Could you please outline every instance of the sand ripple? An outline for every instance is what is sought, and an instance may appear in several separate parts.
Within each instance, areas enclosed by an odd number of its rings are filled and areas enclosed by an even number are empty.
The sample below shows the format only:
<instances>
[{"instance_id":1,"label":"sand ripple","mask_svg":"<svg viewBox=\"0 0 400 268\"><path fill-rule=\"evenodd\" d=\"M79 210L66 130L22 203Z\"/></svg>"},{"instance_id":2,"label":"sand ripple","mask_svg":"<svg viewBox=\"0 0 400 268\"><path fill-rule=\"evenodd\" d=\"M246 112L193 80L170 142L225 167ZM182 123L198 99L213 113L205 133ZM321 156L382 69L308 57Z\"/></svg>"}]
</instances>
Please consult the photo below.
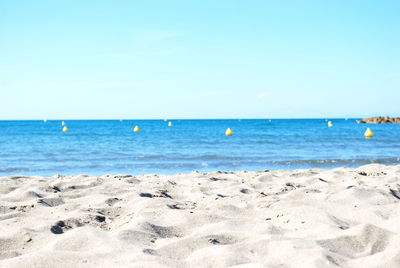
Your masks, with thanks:
<instances>
[{"instance_id":1,"label":"sand ripple","mask_svg":"<svg viewBox=\"0 0 400 268\"><path fill-rule=\"evenodd\" d=\"M231 172L193 173L168 176L160 175L106 175L99 177L85 175L69 176L57 175L51 178L33 177L0 177L0 266L7 267L234 267L400 267L400 166L386 166L373 164L354 169L340 168L329 170L312 169L288 171Z\"/></svg>"}]
</instances>

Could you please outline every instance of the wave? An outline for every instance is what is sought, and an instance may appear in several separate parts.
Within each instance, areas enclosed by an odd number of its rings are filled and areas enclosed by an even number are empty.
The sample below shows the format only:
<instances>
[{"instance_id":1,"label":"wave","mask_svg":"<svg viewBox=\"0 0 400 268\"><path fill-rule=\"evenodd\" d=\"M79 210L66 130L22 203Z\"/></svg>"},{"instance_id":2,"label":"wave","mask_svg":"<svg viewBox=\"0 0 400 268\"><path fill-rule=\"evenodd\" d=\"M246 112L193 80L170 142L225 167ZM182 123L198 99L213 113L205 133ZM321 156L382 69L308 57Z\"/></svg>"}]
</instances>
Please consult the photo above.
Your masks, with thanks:
<instances>
[{"instance_id":1,"label":"wave","mask_svg":"<svg viewBox=\"0 0 400 268\"><path fill-rule=\"evenodd\" d=\"M317 165L325 165L334 164L335 166L351 164L352 165L354 165L361 164L359 165L376 163L381 164L400 164L400 157L393 157L391 158L376 158L368 159L370 158L354 159L331 159L309 160L299 160L277 161L273 161L269 162L272 164L281 165L297 165L302 164Z\"/></svg>"}]
</instances>

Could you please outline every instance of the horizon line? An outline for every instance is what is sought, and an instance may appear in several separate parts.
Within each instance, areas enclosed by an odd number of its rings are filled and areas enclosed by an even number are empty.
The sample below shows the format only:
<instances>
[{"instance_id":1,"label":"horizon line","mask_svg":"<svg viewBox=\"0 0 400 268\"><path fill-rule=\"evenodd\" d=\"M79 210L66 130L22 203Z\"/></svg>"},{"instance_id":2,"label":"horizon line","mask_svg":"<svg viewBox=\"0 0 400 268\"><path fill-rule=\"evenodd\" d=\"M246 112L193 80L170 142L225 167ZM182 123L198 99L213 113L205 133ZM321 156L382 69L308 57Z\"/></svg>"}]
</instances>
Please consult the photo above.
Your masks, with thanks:
<instances>
[{"instance_id":1,"label":"horizon line","mask_svg":"<svg viewBox=\"0 0 400 268\"><path fill-rule=\"evenodd\" d=\"M155 120L165 120L169 121L174 120L288 120L295 119L293 120L304 119L324 119L322 120L329 119L361 119L365 117L289 117L279 117L249 118L241 118L237 117L235 118L107 118L109 119L104 118L92 119L94 118L70 119L66 118L62 119L59 118L55 119L0 119L0 121L57 121L110 121L141 120L141 121L150 120L148 121Z\"/></svg>"}]
</instances>

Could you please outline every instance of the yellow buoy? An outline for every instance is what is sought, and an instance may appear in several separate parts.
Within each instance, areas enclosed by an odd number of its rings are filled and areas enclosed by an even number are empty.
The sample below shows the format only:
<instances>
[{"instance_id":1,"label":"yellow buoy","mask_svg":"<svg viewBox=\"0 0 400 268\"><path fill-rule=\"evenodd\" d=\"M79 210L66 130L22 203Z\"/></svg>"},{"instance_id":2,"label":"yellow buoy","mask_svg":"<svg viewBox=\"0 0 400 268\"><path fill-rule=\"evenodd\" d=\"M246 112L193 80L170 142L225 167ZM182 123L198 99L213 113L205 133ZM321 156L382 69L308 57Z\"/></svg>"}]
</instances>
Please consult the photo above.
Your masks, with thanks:
<instances>
[{"instance_id":1,"label":"yellow buoy","mask_svg":"<svg viewBox=\"0 0 400 268\"><path fill-rule=\"evenodd\" d=\"M164 119L164 122L167 122L167 119Z\"/></svg>"},{"instance_id":2,"label":"yellow buoy","mask_svg":"<svg viewBox=\"0 0 400 268\"><path fill-rule=\"evenodd\" d=\"M170 120L168 123L169 128L170 127L172 126L172 122Z\"/></svg>"},{"instance_id":3,"label":"yellow buoy","mask_svg":"<svg viewBox=\"0 0 400 268\"><path fill-rule=\"evenodd\" d=\"M140 129L137 125L135 126L133 131L135 132L139 132L140 130Z\"/></svg>"},{"instance_id":4,"label":"yellow buoy","mask_svg":"<svg viewBox=\"0 0 400 268\"><path fill-rule=\"evenodd\" d=\"M367 129L364 134L365 137L367 138L371 138L375 135L374 134L371 130L372 129L368 128Z\"/></svg>"},{"instance_id":5,"label":"yellow buoy","mask_svg":"<svg viewBox=\"0 0 400 268\"><path fill-rule=\"evenodd\" d=\"M233 135L233 131L229 128L228 128L225 133L227 137L228 136L229 136Z\"/></svg>"},{"instance_id":6,"label":"yellow buoy","mask_svg":"<svg viewBox=\"0 0 400 268\"><path fill-rule=\"evenodd\" d=\"M333 126L331 121L328 121L328 127L332 127Z\"/></svg>"},{"instance_id":7,"label":"yellow buoy","mask_svg":"<svg viewBox=\"0 0 400 268\"><path fill-rule=\"evenodd\" d=\"M64 132L68 132L69 130L67 126L64 126L62 130Z\"/></svg>"},{"instance_id":8,"label":"yellow buoy","mask_svg":"<svg viewBox=\"0 0 400 268\"><path fill-rule=\"evenodd\" d=\"M65 126L65 122L63 120L61 124L63 125L61 126Z\"/></svg>"}]
</instances>

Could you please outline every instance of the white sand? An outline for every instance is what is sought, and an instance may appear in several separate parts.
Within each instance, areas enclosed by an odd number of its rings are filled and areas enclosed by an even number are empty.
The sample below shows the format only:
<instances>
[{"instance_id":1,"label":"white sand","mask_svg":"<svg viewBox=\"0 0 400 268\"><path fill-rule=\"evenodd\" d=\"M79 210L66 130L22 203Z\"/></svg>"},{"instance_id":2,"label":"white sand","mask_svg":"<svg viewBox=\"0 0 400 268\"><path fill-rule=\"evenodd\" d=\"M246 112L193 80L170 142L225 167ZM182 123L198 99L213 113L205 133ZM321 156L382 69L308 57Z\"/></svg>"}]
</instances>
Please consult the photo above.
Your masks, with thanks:
<instances>
[{"instance_id":1,"label":"white sand","mask_svg":"<svg viewBox=\"0 0 400 268\"><path fill-rule=\"evenodd\" d=\"M331 170L314 169L289 171L231 172L196 173L167 176L161 175L143 175L139 176L119 175L92 176L18 177L0 177L0 267L225 267L400 267L400 166L367 165L357 169L339 168Z\"/></svg>"}]
</instances>

